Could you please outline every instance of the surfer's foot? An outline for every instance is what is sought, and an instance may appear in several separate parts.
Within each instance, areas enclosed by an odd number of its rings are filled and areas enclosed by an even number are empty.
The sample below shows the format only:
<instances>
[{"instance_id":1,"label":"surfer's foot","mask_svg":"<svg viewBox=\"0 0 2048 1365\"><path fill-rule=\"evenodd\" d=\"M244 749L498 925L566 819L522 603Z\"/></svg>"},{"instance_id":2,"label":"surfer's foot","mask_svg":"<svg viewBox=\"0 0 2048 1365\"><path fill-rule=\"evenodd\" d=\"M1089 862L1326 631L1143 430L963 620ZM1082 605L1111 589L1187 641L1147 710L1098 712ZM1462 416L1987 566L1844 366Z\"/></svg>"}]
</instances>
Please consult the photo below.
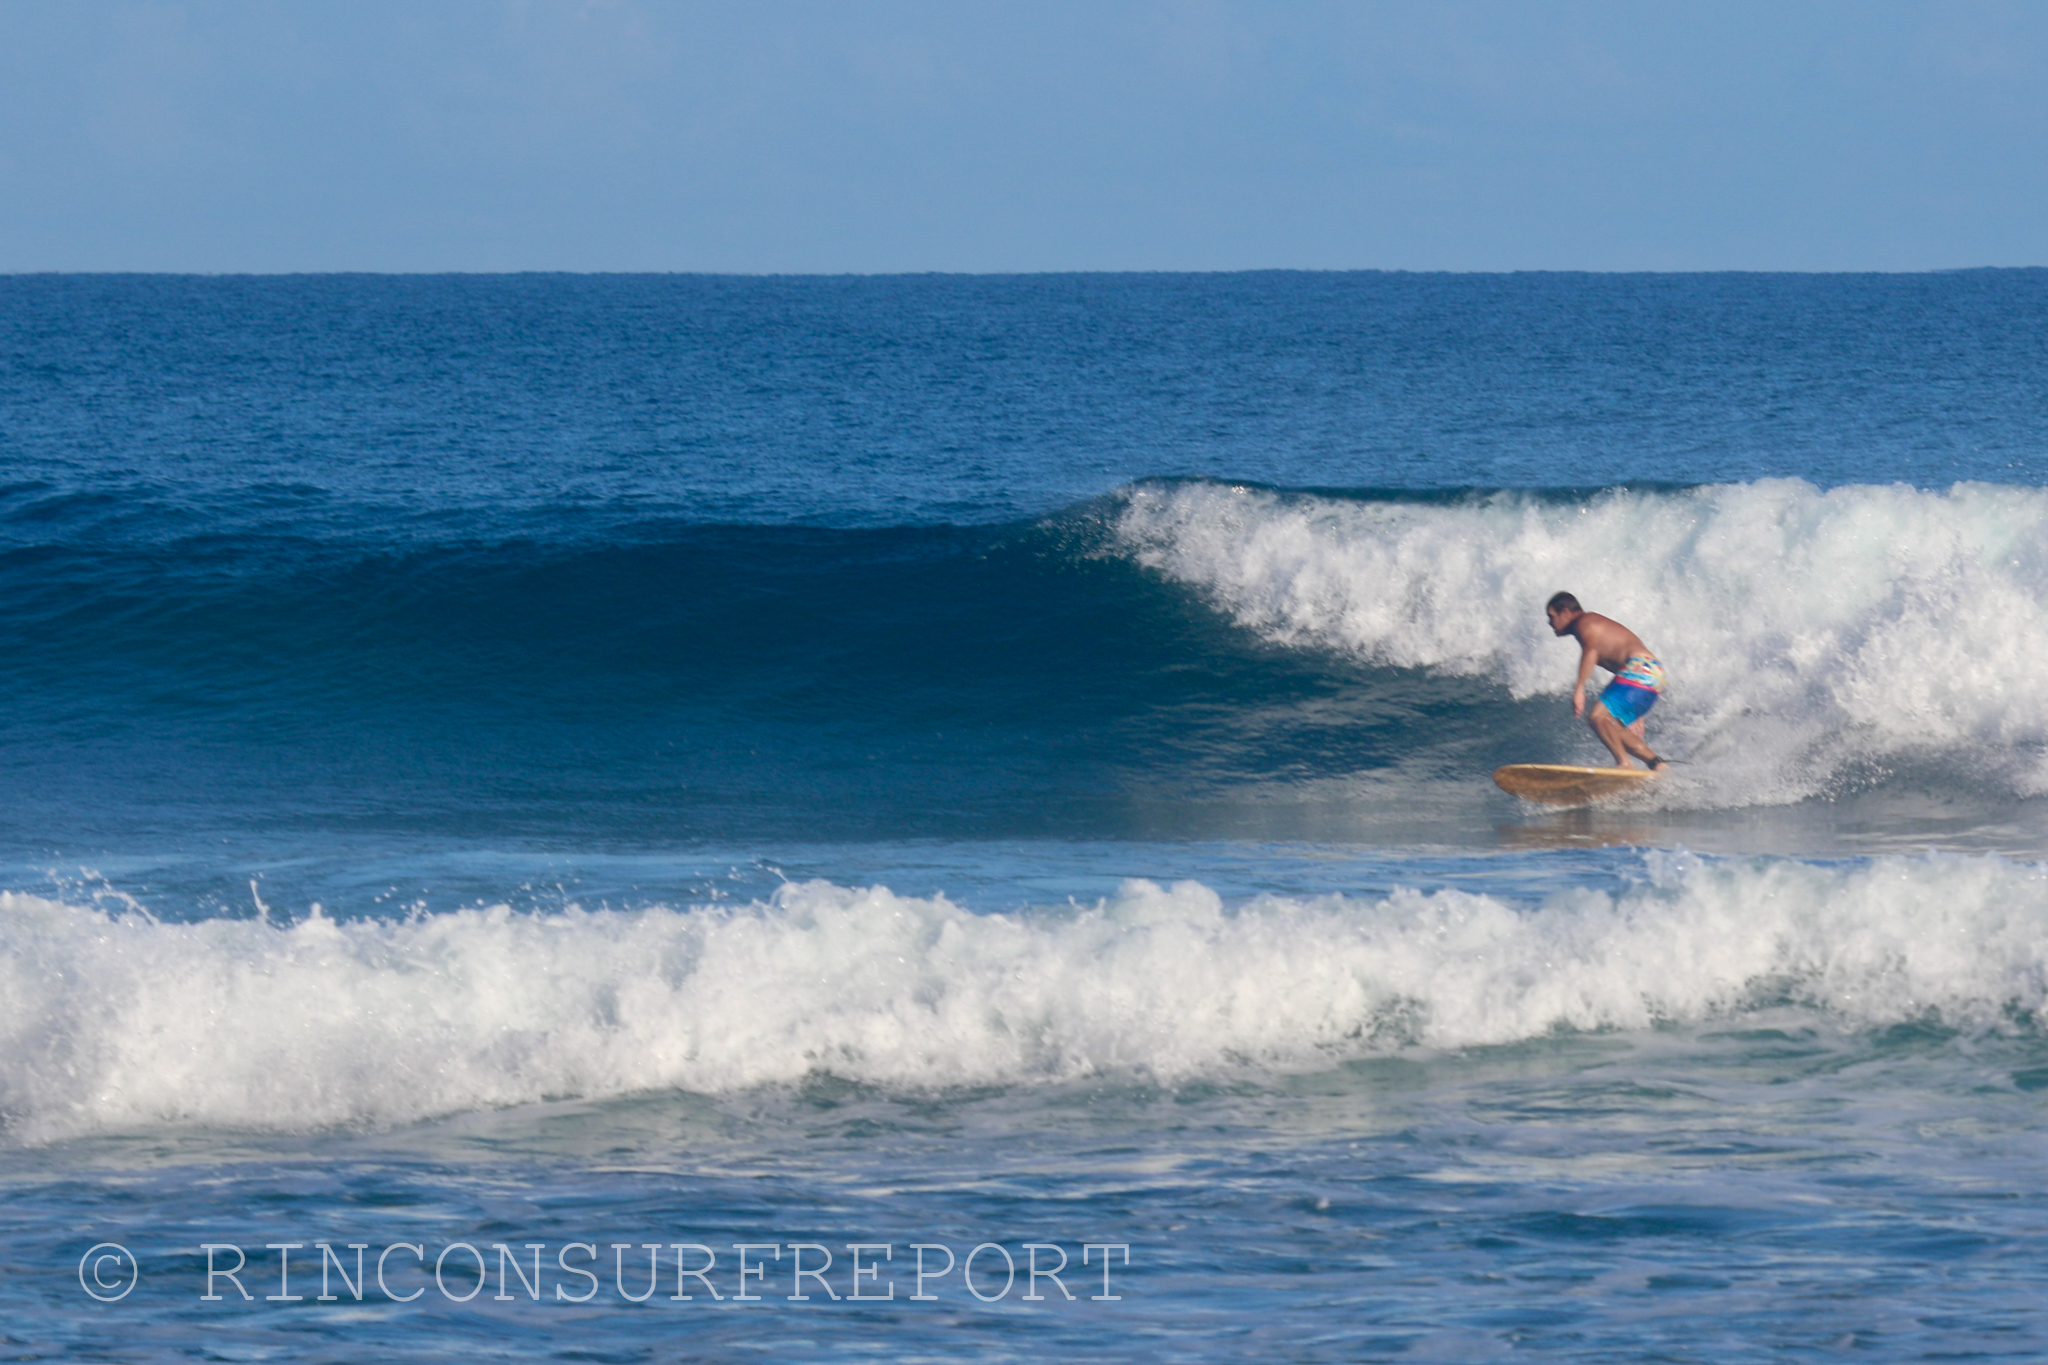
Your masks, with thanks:
<instances>
[{"instance_id":1,"label":"surfer's foot","mask_svg":"<svg viewBox=\"0 0 2048 1365\"><path fill-rule=\"evenodd\" d=\"M1668 761L1658 757L1652 757L1648 762L1647 766L1649 770L1653 772L1660 771L1663 767L1668 766Z\"/></svg>"}]
</instances>

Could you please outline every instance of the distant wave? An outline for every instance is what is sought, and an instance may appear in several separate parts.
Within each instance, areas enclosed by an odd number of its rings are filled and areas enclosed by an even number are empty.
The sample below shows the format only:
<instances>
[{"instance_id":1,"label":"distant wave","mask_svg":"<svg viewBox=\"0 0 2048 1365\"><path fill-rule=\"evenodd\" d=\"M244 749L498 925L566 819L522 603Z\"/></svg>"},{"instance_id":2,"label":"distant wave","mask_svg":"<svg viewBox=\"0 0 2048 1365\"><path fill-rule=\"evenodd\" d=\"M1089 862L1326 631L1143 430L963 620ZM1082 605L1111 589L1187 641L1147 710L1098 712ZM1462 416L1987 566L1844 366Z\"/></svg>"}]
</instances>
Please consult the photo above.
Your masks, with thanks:
<instances>
[{"instance_id":1,"label":"distant wave","mask_svg":"<svg viewBox=\"0 0 2048 1365\"><path fill-rule=\"evenodd\" d=\"M175 1123L291 1130L392 1123L485 1107L663 1089L716 1093L789 1083L821 1071L886 1087L921 1089L1127 1075L1163 1080L1318 1067L1416 1045L1453 1049L1515 1042L1563 1030L1633 1030L1791 1006L1854 1030L1934 1017L1966 1031L2048 1022L2048 873L2039 865L1945 855L1838 866L1649 855L1642 883L1616 894L1576 889L1531 906L1464 891L1398 892L1384 899L1263 897L1230 909L1205 885L1134 882L1095 907L975 916L945 901L813 881L749 906L526 914L499 907L389 921L219 919L178 925L8 892L0 897L0 1113L16 1142Z\"/></svg>"},{"instance_id":2,"label":"distant wave","mask_svg":"<svg viewBox=\"0 0 2048 1365\"><path fill-rule=\"evenodd\" d=\"M1500 681L1518 698L1567 691L1575 659L1542 622L1541 603L1560 588L1637 629L1671 668L1672 688L1654 723L1666 748L1708 759L1672 795L1704 805L1791 801L1911 770L1952 785L1988 784L2022 796L2048 792L2048 489L1966 484L1939 493L1898 486L1820 489L1796 480L1674 490L1613 490L1575 498L1508 492L1424 501L1318 495L1203 482L1150 483L1128 490L1114 528L1119 548L1147 567L1195 589L1238 624L1284 647L1380 665Z\"/></svg>"}]
</instances>

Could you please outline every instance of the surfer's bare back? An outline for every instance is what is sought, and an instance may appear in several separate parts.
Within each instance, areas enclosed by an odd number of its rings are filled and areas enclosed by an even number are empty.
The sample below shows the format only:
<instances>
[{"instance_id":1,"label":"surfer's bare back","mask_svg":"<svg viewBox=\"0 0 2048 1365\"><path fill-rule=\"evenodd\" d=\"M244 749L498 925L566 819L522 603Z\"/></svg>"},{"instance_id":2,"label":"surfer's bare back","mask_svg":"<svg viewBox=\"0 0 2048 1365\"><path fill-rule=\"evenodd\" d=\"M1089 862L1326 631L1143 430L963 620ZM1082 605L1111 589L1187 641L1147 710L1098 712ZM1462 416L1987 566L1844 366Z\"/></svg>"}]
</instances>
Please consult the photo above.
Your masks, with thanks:
<instances>
[{"instance_id":1,"label":"surfer's bare back","mask_svg":"<svg viewBox=\"0 0 2048 1365\"><path fill-rule=\"evenodd\" d=\"M1546 604L1546 614L1555 636L1573 636L1583 648L1572 696L1574 715L1584 717L1613 754L1617 768L1631 768L1630 755L1640 758L1653 771L1665 765L1643 739L1644 721L1664 687L1664 668L1636 634L1611 618L1585 611L1570 592L1558 592ZM1614 676L1589 708L1585 691L1596 665L1608 669Z\"/></svg>"}]
</instances>

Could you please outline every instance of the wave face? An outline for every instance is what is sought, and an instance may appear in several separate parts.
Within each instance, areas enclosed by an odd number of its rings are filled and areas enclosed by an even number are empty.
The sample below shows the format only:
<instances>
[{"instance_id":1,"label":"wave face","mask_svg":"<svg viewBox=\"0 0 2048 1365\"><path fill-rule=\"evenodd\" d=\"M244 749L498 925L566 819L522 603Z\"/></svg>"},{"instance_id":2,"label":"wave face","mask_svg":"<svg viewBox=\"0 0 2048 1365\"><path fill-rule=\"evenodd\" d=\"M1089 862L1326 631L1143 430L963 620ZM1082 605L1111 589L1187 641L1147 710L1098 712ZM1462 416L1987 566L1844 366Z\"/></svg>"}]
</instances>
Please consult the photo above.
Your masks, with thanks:
<instances>
[{"instance_id":1,"label":"wave face","mask_svg":"<svg viewBox=\"0 0 2048 1365\"><path fill-rule=\"evenodd\" d=\"M1181 773L1212 781L1289 762L1290 743L1246 749L1238 706L1270 716L1330 692L1335 684L1314 661L1270 658L1182 591L1085 549L1082 527L1059 525L965 530L661 526L623 542L455 545L403 553L323 544L179 544L160 551L57 549L0 562L0 649L19 660L17 693L0 726L22 810L60 805L72 831L129 822L354 825L397 832L817 837L1100 827L1128 787Z\"/></svg>"},{"instance_id":2,"label":"wave face","mask_svg":"<svg viewBox=\"0 0 2048 1365\"><path fill-rule=\"evenodd\" d=\"M978 528L641 527L634 536L387 548L332 541L190 538L157 546L48 545L0 556L0 644L15 686L0 726L0 787L16 831L125 839L139 831L281 828L639 840L1225 832L1320 838L1366 812L1467 795L1462 821L1492 827L1482 773L1501 761L1595 761L1598 749L1561 703L1575 660L1539 615L1549 593L1565 587L1641 632L1672 670L1652 738L1693 765L1659 791L1665 807L1732 810L1859 792L1915 791L2012 801L2047 789L2048 491L1984 485L1816 488L1798 481L1590 493L1336 494L1153 480L1032 524ZM1349 811L1306 826L1272 812L1319 801Z\"/></svg>"},{"instance_id":3,"label":"wave face","mask_svg":"<svg viewBox=\"0 0 2048 1365\"><path fill-rule=\"evenodd\" d=\"M1613 893L1579 888L1527 905L1469 891L1400 891L1381 899L1264 897L1229 908L1205 885L1134 882L1094 907L974 916L946 901L811 881L747 906L519 915L501 906L394 921L216 919L180 925L10 893L0 894L0 1104L10 1136L22 1142L169 1123L294 1130L341 1124L387 1124L485 1106L673 1088L714 1094L829 1074L896 1090L1035 1083L1104 1076L1161 1081L1310 1069L1413 1047L1464 1049L1570 1032L1682 1025L1792 1008L1819 1026L1859 1030L1930 1020L1970 1032L2048 1024L2048 876L2039 865L1945 855L1838 866L1650 855L1641 882Z\"/></svg>"},{"instance_id":4,"label":"wave face","mask_svg":"<svg viewBox=\"0 0 2048 1365\"><path fill-rule=\"evenodd\" d=\"M1498 684L1517 698L1567 693L1577 647L1552 638L1540 608L1560 588L1636 629L1670 668L1670 687L1655 716L1662 744L1698 763L1673 797L1711 805L1785 802L1910 773L2036 796L2048 784L2048 580L2048 491L1966 483L1938 493L1901 486L1819 489L1798 480L1671 491L1612 490L1588 496L1481 493L1449 503L1326 497L1203 483L1151 485L1132 490L1115 525L1119 548L1174 581L1191 586L1241 626L1287 649Z\"/></svg>"}]
</instances>

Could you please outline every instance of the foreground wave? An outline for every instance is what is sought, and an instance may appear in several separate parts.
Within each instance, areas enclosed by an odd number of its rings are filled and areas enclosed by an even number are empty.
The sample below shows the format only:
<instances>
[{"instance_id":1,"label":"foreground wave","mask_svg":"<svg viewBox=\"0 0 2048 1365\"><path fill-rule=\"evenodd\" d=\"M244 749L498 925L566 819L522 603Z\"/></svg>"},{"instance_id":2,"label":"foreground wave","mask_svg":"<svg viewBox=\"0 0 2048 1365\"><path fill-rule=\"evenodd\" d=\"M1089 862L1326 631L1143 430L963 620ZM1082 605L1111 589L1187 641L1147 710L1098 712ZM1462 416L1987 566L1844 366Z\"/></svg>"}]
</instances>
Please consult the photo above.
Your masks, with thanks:
<instances>
[{"instance_id":1,"label":"foreground wave","mask_svg":"<svg viewBox=\"0 0 2048 1365\"><path fill-rule=\"evenodd\" d=\"M1932 1018L1967 1031L2033 1027L2048 1019L2048 867L1952 854L1832 866L1791 861L1709 862L1684 854L1649 854L1641 882L1615 893L1579 888L1527 906L1468 891L1398 892L1384 899L1264 897L1230 908L1202 884L1132 882L1096 906L976 916L946 901L811 881L749 906L523 914L501 907L386 921L223 919L181 925L6 892L0 900L0 1112L17 1142L177 1123L292 1130L400 1122L479 1108L667 1089L714 1093L794 1082L821 1072L893 1089L1028 1084L1104 1075L1161 1080L1315 1068L1410 1047L1462 1049L1580 1030L1635 1030L1796 1006L1851 1030Z\"/></svg>"}]
</instances>

